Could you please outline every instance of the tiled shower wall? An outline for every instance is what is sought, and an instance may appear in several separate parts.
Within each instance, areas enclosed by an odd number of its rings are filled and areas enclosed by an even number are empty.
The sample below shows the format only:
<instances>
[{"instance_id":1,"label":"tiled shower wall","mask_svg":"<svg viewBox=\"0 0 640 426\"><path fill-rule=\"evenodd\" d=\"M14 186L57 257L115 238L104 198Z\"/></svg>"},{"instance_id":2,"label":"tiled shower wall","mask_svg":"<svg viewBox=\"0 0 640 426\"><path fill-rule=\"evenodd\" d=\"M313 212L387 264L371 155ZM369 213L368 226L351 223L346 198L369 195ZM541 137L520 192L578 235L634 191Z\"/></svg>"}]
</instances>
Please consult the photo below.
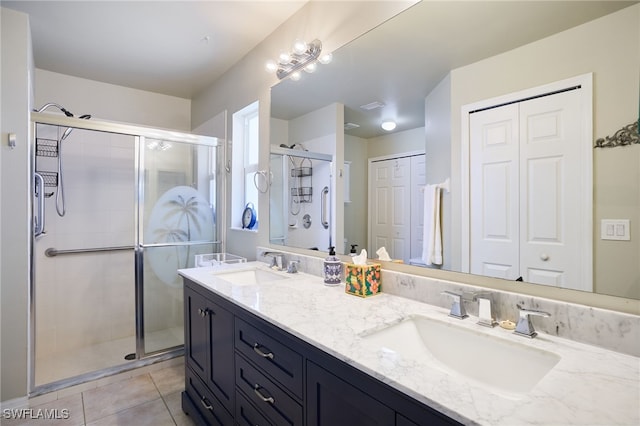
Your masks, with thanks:
<instances>
[{"instance_id":1,"label":"tiled shower wall","mask_svg":"<svg viewBox=\"0 0 640 426\"><path fill-rule=\"evenodd\" d=\"M37 239L34 250L36 263L36 359L97 343L134 335L135 330L134 279L134 261L133 250L112 252L60 255L51 258L44 255L46 249L52 247L59 250L116 246L134 246L134 210L135 202L134 141L132 136L87 131L75 129L62 143L62 151L66 212L64 217L58 217L55 206L55 187L45 187L45 193L54 193L46 201L46 235ZM37 158L37 170L56 171L56 158ZM57 138L56 127L49 127L54 134L47 137ZM48 130L39 127L38 138Z\"/></svg>"}]
</instances>

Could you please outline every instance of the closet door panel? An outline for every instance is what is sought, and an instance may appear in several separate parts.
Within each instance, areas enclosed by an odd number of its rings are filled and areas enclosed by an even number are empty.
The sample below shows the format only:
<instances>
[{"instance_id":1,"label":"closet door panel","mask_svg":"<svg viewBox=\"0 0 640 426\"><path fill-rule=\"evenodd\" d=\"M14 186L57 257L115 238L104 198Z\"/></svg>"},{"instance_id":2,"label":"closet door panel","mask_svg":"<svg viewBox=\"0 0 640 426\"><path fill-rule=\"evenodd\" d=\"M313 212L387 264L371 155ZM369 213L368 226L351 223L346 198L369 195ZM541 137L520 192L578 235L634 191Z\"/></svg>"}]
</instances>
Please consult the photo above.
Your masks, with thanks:
<instances>
[{"instance_id":1,"label":"closet door panel","mask_svg":"<svg viewBox=\"0 0 640 426\"><path fill-rule=\"evenodd\" d=\"M521 246L521 269L525 281L567 288L581 282L580 243L583 214L581 210L581 178L580 157L581 147L580 90L574 90L520 102L521 175L521 199L520 220L522 225Z\"/></svg>"},{"instance_id":2,"label":"closet door panel","mask_svg":"<svg viewBox=\"0 0 640 426\"><path fill-rule=\"evenodd\" d=\"M519 200L518 196L519 166L519 129L518 104L513 104L474 113L470 115L470 168L470 212L470 273L508 279L515 279L519 277Z\"/></svg>"}]
</instances>

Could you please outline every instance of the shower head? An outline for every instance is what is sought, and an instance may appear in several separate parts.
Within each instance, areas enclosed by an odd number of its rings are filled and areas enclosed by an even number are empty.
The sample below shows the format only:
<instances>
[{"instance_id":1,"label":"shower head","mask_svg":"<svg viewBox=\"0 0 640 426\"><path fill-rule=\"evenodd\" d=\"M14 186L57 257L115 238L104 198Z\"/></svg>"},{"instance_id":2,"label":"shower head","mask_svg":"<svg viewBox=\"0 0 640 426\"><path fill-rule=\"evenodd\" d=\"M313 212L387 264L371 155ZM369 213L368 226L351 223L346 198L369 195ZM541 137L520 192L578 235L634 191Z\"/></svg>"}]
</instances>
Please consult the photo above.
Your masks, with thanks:
<instances>
[{"instance_id":1,"label":"shower head","mask_svg":"<svg viewBox=\"0 0 640 426\"><path fill-rule=\"evenodd\" d=\"M37 112L41 112L52 106L57 108L63 112L67 117L72 117L75 115L60 105L55 103L48 103L44 105L39 109L35 109L34 111Z\"/></svg>"},{"instance_id":2,"label":"shower head","mask_svg":"<svg viewBox=\"0 0 640 426\"><path fill-rule=\"evenodd\" d=\"M67 138L73 129L72 127L68 127L63 134L60 139L60 142ZM80 119L90 119L91 117L91 115L89 114L85 114L78 117Z\"/></svg>"}]
</instances>

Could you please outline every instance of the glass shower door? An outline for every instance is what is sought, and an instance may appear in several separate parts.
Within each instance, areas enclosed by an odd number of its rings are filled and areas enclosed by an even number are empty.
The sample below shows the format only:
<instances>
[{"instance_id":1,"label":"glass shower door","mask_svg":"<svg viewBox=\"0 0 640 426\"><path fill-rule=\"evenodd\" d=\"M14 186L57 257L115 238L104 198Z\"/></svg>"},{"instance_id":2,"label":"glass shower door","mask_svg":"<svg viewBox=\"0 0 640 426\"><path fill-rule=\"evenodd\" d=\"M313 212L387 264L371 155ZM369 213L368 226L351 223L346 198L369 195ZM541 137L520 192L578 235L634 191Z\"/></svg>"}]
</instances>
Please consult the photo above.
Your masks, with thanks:
<instances>
[{"instance_id":1,"label":"glass shower door","mask_svg":"<svg viewBox=\"0 0 640 426\"><path fill-rule=\"evenodd\" d=\"M138 243L136 247L137 276L138 336L137 347L138 357L161 352L183 345L183 295L182 278L177 274L178 269L194 267L194 255L219 251L219 238L216 225L216 213L215 206L219 204L217 149L215 141L209 144L168 141L140 138L139 179L140 189Z\"/></svg>"}]
</instances>

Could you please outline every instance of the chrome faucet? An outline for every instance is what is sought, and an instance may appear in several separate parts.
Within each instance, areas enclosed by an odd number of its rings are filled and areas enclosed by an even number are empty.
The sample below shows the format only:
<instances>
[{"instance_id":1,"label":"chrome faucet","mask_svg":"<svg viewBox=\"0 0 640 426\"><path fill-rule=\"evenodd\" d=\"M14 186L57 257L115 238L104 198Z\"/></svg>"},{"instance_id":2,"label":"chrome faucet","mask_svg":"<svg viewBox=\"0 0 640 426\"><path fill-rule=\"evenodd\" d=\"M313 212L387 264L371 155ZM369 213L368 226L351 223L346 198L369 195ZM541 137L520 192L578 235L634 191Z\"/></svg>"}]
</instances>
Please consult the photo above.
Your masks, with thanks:
<instances>
[{"instance_id":1,"label":"chrome faucet","mask_svg":"<svg viewBox=\"0 0 640 426\"><path fill-rule=\"evenodd\" d=\"M266 251L261 253L262 258L263 257L270 257L272 258L271 262L270 267L279 271L285 270L284 269L284 253L272 251Z\"/></svg>"},{"instance_id":2,"label":"chrome faucet","mask_svg":"<svg viewBox=\"0 0 640 426\"><path fill-rule=\"evenodd\" d=\"M449 296L453 299L453 301L449 315L449 316L460 319L468 318L462 299L462 295L460 294L449 291L444 291L440 294L443 294Z\"/></svg>"},{"instance_id":3,"label":"chrome faucet","mask_svg":"<svg viewBox=\"0 0 640 426\"><path fill-rule=\"evenodd\" d=\"M549 317L552 315L550 313L542 311L529 309L524 309L521 305L516 305L519 310L519 319L514 332L515 334L529 338L533 338L538 334L535 330L531 321L530 316L533 315L545 317Z\"/></svg>"}]
</instances>

